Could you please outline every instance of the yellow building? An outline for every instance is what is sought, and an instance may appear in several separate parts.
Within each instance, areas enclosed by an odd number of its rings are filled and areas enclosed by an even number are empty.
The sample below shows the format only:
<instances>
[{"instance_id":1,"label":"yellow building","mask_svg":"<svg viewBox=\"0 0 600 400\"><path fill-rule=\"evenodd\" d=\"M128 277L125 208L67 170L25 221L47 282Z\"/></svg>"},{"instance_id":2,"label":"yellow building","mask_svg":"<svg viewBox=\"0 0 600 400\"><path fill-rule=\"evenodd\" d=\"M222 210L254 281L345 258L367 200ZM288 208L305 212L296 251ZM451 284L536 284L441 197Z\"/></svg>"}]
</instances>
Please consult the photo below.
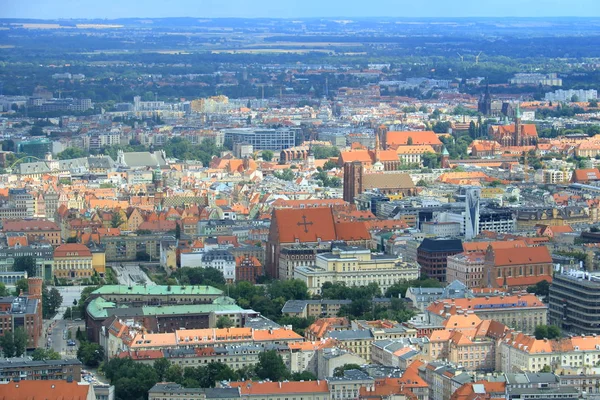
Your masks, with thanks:
<instances>
[{"instance_id":1,"label":"yellow building","mask_svg":"<svg viewBox=\"0 0 600 400\"><path fill-rule=\"evenodd\" d=\"M105 252L103 248L99 246L95 246L91 248L92 258L92 267L95 272L101 276L104 276L106 271Z\"/></svg>"},{"instance_id":2,"label":"yellow building","mask_svg":"<svg viewBox=\"0 0 600 400\"><path fill-rule=\"evenodd\" d=\"M349 286L366 286L371 283L377 283L383 292L398 281L419 279L419 265L402 262L398 257L385 254L372 254L370 250L362 247L341 245L334 248L332 252L317 255L315 265L295 267L294 278L304 281L307 285L309 292L313 294L320 294L322 285L326 282L341 282Z\"/></svg>"},{"instance_id":3,"label":"yellow building","mask_svg":"<svg viewBox=\"0 0 600 400\"><path fill-rule=\"evenodd\" d=\"M54 252L54 276L58 278L75 279L84 279L93 276L94 272L92 259L93 259L92 253L89 248L81 244L72 243L70 244L64 244L57 247Z\"/></svg>"},{"instance_id":4,"label":"yellow building","mask_svg":"<svg viewBox=\"0 0 600 400\"><path fill-rule=\"evenodd\" d=\"M481 191L481 198L485 198L489 199L500 198L504 195L505 191L505 187L483 187Z\"/></svg>"}]
</instances>

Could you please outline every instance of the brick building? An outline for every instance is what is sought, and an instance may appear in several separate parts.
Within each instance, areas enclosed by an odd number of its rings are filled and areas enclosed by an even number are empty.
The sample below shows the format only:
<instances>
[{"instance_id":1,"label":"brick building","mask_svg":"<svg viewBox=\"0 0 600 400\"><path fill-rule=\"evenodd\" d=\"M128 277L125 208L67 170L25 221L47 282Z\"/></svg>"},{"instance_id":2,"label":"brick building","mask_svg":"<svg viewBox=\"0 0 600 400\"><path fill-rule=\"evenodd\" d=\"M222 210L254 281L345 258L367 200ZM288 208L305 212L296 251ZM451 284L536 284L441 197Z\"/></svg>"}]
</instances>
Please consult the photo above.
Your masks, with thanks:
<instances>
[{"instance_id":1,"label":"brick building","mask_svg":"<svg viewBox=\"0 0 600 400\"><path fill-rule=\"evenodd\" d=\"M42 345L41 341L43 328L42 309L42 278L28 278L29 290L27 294L21 294L18 296L9 296L0 298L0 336L12 332L18 328L23 328L27 334L27 349L33 349Z\"/></svg>"},{"instance_id":2,"label":"brick building","mask_svg":"<svg viewBox=\"0 0 600 400\"><path fill-rule=\"evenodd\" d=\"M417 249L417 261L421 268L421 273L433 278L437 279L441 282L446 282L447 261L448 257L463 252L463 247L460 239L424 239Z\"/></svg>"},{"instance_id":3,"label":"brick building","mask_svg":"<svg viewBox=\"0 0 600 400\"><path fill-rule=\"evenodd\" d=\"M235 266L235 281L248 281L252 283L256 283L257 278L263 274L262 265L259 260L255 257L245 256L236 257Z\"/></svg>"}]
</instances>

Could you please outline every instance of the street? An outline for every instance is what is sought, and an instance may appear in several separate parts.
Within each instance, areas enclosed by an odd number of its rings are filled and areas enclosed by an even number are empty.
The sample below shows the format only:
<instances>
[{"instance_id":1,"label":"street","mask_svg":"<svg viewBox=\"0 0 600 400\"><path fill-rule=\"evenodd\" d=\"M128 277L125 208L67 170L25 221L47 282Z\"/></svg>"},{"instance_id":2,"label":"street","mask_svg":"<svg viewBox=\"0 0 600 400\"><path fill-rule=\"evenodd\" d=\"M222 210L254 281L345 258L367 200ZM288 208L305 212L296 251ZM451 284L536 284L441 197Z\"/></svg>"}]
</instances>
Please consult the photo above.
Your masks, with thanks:
<instances>
[{"instance_id":1,"label":"street","mask_svg":"<svg viewBox=\"0 0 600 400\"><path fill-rule=\"evenodd\" d=\"M75 358L79 344L75 339L76 333L78 327L85 332L85 323L82 321L78 321L60 320L45 321L45 338L47 347L51 348L65 358ZM76 342L76 346L68 346L67 341L71 338ZM69 331L71 332L69 337Z\"/></svg>"},{"instance_id":2,"label":"street","mask_svg":"<svg viewBox=\"0 0 600 400\"><path fill-rule=\"evenodd\" d=\"M63 299L61 306L53 319L56 320L62 320L67 307L73 307L73 301L75 300L80 301L81 293L86 286L54 286L60 293Z\"/></svg>"},{"instance_id":3,"label":"street","mask_svg":"<svg viewBox=\"0 0 600 400\"><path fill-rule=\"evenodd\" d=\"M147 284L145 285L151 286L156 285L146 274L139 266L139 263L113 263L111 267L115 273L119 283L127 286L142 285Z\"/></svg>"}]
</instances>

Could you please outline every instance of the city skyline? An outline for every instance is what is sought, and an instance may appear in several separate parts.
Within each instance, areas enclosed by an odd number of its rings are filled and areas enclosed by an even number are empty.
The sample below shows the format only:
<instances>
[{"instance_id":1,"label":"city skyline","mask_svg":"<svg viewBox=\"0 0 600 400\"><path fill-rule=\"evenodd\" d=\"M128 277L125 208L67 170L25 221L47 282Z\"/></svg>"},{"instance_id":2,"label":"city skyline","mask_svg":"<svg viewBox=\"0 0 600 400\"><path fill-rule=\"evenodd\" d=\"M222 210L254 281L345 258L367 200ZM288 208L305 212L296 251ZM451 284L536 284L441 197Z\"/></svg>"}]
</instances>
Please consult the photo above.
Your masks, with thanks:
<instances>
[{"instance_id":1,"label":"city skyline","mask_svg":"<svg viewBox=\"0 0 600 400\"><path fill-rule=\"evenodd\" d=\"M164 3L154 0L145 1L142 9L137 2L109 0L100 3L89 1L59 0L52 2L37 0L25 3L14 0L6 0L0 18L26 18L45 19L66 18L107 19L141 17L154 18L165 17L230 18L316 18L320 17L329 18L342 17L349 18L372 17L438 18L503 17L600 17L600 8L595 0L576 0L569 2L567 7L563 0L548 0L532 1L508 0L504 2L482 2L475 0L462 0L451 3L440 0L433 0L427 3L417 4L403 0L376 0L369 3L369 7L358 1L343 2L339 0L324 2L309 0L301 3L285 4L271 0L260 0L252 2L245 0L233 0L225 4L214 0L181 0L169 4L168 8L164 8Z\"/></svg>"}]
</instances>

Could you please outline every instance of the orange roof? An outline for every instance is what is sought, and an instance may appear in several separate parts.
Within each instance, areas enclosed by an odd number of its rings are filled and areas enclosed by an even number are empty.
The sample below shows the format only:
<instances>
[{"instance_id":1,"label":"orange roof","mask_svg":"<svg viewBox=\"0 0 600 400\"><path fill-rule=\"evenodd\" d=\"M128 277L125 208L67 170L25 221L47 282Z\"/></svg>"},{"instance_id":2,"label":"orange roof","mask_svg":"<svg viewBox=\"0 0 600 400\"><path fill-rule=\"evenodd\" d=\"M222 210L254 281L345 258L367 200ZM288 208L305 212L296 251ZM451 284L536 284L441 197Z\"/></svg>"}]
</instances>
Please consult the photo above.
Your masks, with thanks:
<instances>
[{"instance_id":1,"label":"orange roof","mask_svg":"<svg viewBox=\"0 0 600 400\"><path fill-rule=\"evenodd\" d=\"M57 247L54 252L54 257L91 257L92 254L88 247L82 244L72 243L64 244Z\"/></svg>"},{"instance_id":2,"label":"orange roof","mask_svg":"<svg viewBox=\"0 0 600 400\"><path fill-rule=\"evenodd\" d=\"M534 285L543 280L547 280L550 284L552 281L552 274L546 275L527 276L519 277L506 277L506 283L508 287L512 287L519 286L517 287L529 286ZM504 284L504 278L496 278L496 283L498 287L502 287Z\"/></svg>"},{"instance_id":3,"label":"orange roof","mask_svg":"<svg viewBox=\"0 0 600 400\"><path fill-rule=\"evenodd\" d=\"M57 224L51 221L46 220L42 219L33 219L31 220L5 220L3 223L3 232L17 232L40 231L61 231Z\"/></svg>"},{"instance_id":4,"label":"orange roof","mask_svg":"<svg viewBox=\"0 0 600 400\"><path fill-rule=\"evenodd\" d=\"M0 400L34 399L53 400L87 400L91 386L87 383L69 382L65 380L23 380L18 382L13 381L0 383Z\"/></svg>"},{"instance_id":5,"label":"orange roof","mask_svg":"<svg viewBox=\"0 0 600 400\"><path fill-rule=\"evenodd\" d=\"M358 240L363 240L370 239L370 235L367 229L367 223L363 221L353 221L351 222L339 222L335 224L335 228L337 240L353 241Z\"/></svg>"},{"instance_id":6,"label":"orange roof","mask_svg":"<svg viewBox=\"0 0 600 400\"><path fill-rule=\"evenodd\" d=\"M331 208L325 208L293 209L274 209L271 227L271 234L277 232L280 243L293 243L297 240L302 243L308 242L327 241L331 241L336 239L335 225Z\"/></svg>"},{"instance_id":7,"label":"orange roof","mask_svg":"<svg viewBox=\"0 0 600 400\"><path fill-rule=\"evenodd\" d=\"M453 309L450 310L451 313L459 309L464 311L475 310L489 310L492 306L502 304L519 304L511 308L531 308L535 307L544 308L548 307L533 294L527 294L524 295L480 297L470 298L444 299L435 301L427 308L427 311L438 315L442 315L446 312L444 306L450 305ZM459 314L458 317L464 317ZM475 314L466 314L470 316ZM539 277L533 277L539 279Z\"/></svg>"},{"instance_id":8,"label":"orange roof","mask_svg":"<svg viewBox=\"0 0 600 400\"><path fill-rule=\"evenodd\" d=\"M413 145L442 145L442 143L439 139L435 132L431 131L391 131L386 133L385 138L387 146L402 146L407 145L410 137Z\"/></svg>"},{"instance_id":9,"label":"orange roof","mask_svg":"<svg viewBox=\"0 0 600 400\"><path fill-rule=\"evenodd\" d=\"M573 172L572 181L575 182L584 182L595 181L600 180L600 171L596 168L589 169L578 169Z\"/></svg>"},{"instance_id":10,"label":"orange roof","mask_svg":"<svg viewBox=\"0 0 600 400\"><path fill-rule=\"evenodd\" d=\"M537 247L518 247L497 249L493 251L494 261L494 266L525 265L543 263L552 263L552 258L547 247L543 246Z\"/></svg>"},{"instance_id":11,"label":"orange roof","mask_svg":"<svg viewBox=\"0 0 600 400\"><path fill-rule=\"evenodd\" d=\"M7 244L9 247L22 246L26 246L28 245L28 241L27 236L8 236L7 239Z\"/></svg>"},{"instance_id":12,"label":"orange roof","mask_svg":"<svg viewBox=\"0 0 600 400\"><path fill-rule=\"evenodd\" d=\"M256 396L292 394L323 393L329 393L329 388L327 382L324 380L318 380L316 381L308 381L300 382L296 381L284 382L255 382L251 381L237 382L231 382L229 387L236 387L240 388L240 394L247 396Z\"/></svg>"},{"instance_id":13,"label":"orange roof","mask_svg":"<svg viewBox=\"0 0 600 400\"><path fill-rule=\"evenodd\" d=\"M270 330L254 330L254 340L258 342L263 341L284 340L288 340L301 341L303 338L292 330L288 329L274 329Z\"/></svg>"},{"instance_id":14,"label":"orange roof","mask_svg":"<svg viewBox=\"0 0 600 400\"><path fill-rule=\"evenodd\" d=\"M372 163L373 161L370 154L368 150L353 150L349 151L344 151L340 152L340 159L342 163L352 162L357 161L364 163Z\"/></svg>"},{"instance_id":15,"label":"orange roof","mask_svg":"<svg viewBox=\"0 0 600 400\"><path fill-rule=\"evenodd\" d=\"M463 250L466 252L485 252L491 246L493 250L504 249L508 249L518 247L527 247L525 241L521 240L505 240L503 241L485 241L467 242L463 242Z\"/></svg>"}]
</instances>

